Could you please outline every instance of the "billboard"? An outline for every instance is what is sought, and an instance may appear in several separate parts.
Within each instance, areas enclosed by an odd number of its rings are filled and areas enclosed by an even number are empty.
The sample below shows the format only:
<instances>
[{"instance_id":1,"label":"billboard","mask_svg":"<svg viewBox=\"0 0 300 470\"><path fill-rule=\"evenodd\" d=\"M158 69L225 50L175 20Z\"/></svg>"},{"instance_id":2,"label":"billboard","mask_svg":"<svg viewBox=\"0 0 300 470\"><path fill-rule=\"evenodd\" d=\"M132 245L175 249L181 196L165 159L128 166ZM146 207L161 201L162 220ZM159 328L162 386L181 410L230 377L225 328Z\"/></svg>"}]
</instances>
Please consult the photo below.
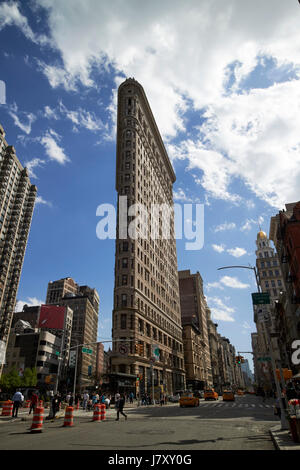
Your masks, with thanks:
<instances>
[{"instance_id":1,"label":"billboard","mask_svg":"<svg viewBox=\"0 0 300 470\"><path fill-rule=\"evenodd\" d=\"M58 306L52 305L41 305L38 327L41 328L64 329L65 307Z\"/></svg>"}]
</instances>

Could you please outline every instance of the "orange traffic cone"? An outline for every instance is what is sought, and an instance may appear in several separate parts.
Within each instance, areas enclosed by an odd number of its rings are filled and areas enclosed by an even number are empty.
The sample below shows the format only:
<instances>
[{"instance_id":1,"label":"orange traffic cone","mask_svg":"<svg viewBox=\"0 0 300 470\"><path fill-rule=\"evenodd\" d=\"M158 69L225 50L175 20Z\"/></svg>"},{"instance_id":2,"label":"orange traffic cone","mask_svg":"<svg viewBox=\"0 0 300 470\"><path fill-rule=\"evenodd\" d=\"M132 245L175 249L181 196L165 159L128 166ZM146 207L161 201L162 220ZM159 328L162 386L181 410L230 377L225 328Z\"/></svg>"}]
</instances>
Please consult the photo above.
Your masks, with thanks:
<instances>
[{"instance_id":1,"label":"orange traffic cone","mask_svg":"<svg viewBox=\"0 0 300 470\"><path fill-rule=\"evenodd\" d=\"M31 432L42 432L43 424L43 418L44 408L39 406L37 406L34 411L32 424L31 427Z\"/></svg>"},{"instance_id":2,"label":"orange traffic cone","mask_svg":"<svg viewBox=\"0 0 300 470\"><path fill-rule=\"evenodd\" d=\"M93 417L92 421L100 421L101 419L101 405L99 404L95 404L94 410Z\"/></svg>"},{"instance_id":3,"label":"orange traffic cone","mask_svg":"<svg viewBox=\"0 0 300 470\"><path fill-rule=\"evenodd\" d=\"M74 408L71 406L67 406L69 407L66 407L64 423L63 425L64 427L68 427L73 426L73 414Z\"/></svg>"},{"instance_id":4,"label":"orange traffic cone","mask_svg":"<svg viewBox=\"0 0 300 470\"><path fill-rule=\"evenodd\" d=\"M14 403L10 400L7 400L3 405L2 412L2 416L12 416L13 404Z\"/></svg>"}]
</instances>

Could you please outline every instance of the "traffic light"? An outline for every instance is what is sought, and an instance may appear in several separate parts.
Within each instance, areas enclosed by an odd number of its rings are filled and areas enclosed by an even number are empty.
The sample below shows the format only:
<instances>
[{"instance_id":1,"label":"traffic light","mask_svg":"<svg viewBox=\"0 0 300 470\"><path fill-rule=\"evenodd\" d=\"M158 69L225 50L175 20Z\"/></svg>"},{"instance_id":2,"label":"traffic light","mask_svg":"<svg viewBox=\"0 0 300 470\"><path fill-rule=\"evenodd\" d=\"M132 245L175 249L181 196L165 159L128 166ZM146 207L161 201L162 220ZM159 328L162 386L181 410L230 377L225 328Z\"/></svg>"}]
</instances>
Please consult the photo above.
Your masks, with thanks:
<instances>
[{"instance_id":1,"label":"traffic light","mask_svg":"<svg viewBox=\"0 0 300 470\"><path fill-rule=\"evenodd\" d=\"M144 348L143 344L139 344L139 355L143 356L144 354Z\"/></svg>"},{"instance_id":2,"label":"traffic light","mask_svg":"<svg viewBox=\"0 0 300 470\"><path fill-rule=\"evenodd\" d=\"M139 344L135 344L135 353L137 353L138 355L139 351Z\"/></svg>"},{"instance_id":3,"label":"traffic light","mask_svg":"<svg viewBox=\"0 0 300 470\"><path fill-rule=\"evenodd\" d=\"M241 364L241 356L236 356L236 362L237 364Z\"/></svg>"},{"instance_id":4,"label":"traffic light","mask_svg":"<svg viewBox=\"0 0 300 470\"><path fill-rule=\"evenodd\" d=\"M245 363L244 357L242 355L241 358L241 363Z\"/></svg>"}]
</instances>

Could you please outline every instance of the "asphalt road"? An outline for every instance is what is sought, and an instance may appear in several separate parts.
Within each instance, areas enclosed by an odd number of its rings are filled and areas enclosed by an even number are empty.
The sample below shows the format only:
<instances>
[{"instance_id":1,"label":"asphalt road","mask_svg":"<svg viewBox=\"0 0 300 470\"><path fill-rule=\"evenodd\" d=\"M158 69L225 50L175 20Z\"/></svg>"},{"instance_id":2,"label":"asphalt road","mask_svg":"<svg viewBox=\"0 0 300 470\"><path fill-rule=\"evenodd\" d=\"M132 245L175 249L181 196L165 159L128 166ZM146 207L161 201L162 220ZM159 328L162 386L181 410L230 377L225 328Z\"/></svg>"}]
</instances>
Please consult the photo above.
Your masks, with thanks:
<instances>
[{"instance_id":1,"label":"asphalt road","mask_svg":"<svg viewBox=\"0 0 300 470\"><path fill-rule=\"evenodd\" d=\"M274 446L269 433L269 429L279 422L273 411L273 400L267 400L264 404L260 397L247 395L236 398L235 402L211 401L201 400L200 406L195 408L181 408L176 404L161 407L155 406L133 408L124 410L128 415L127 422L122 415L117 423L115 410L108 410L106 420L102 422L92 422L92 413L74 412L74 427L63 427L63 417L52 422L44 421L43 432L36 434L30 433L31 420L24 421L14 420L0 422L0 450L143 450L149 451L168 450L275 450Z\"/></svg>"}]
</instances>

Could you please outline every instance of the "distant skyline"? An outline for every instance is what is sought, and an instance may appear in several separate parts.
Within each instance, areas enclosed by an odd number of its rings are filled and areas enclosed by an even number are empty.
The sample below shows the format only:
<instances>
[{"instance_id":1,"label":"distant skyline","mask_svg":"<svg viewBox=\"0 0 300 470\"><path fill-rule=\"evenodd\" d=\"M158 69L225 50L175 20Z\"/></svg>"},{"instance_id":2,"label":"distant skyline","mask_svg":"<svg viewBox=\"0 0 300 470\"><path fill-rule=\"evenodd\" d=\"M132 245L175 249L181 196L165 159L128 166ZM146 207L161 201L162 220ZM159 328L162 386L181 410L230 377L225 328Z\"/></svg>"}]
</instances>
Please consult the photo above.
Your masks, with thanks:
<instances>
[{"instance_id":1,"label":"distant skyline","mask_svg":"<svg viewBox=\"0 0 300 470\"><path fill-rule=\"evenodd\" d=\"M208 0L172 0L145 2L117 0L108 5L95 0L33 0L29 1L5 1L0 3L0 81L5 84L6 100L0 99L1 123L5 129L7 143L15 147L18 158L29 170L32 183L39 188L17 299L19 306L45 303L48 282L70 276L79 284L96 288L100 296L98 340L110 340L114 277L114 240L99 240L96 235L97 207L101 204L116 204L115 177L116 99L119 83L132 76L143 86L175 172L174 201L179 203L196 202L204 204L204 248L194 252L185 250L185 240L177 240L178 270L188 269L201 274L208 303L220 334L227 337L238 351L251 351L251 332L256 331L250 294L256 291L255 276L249 269L216 270L220 267L237 264L255 266L255 239L260 227L269 235L269 221L286 203L299 201L300 160L299 122L300 118L300 10L298 2L262 2L255 0L251 2ZM247 357L252 368L252 358L250 353Z\"/></svg>"}]
</instances>

